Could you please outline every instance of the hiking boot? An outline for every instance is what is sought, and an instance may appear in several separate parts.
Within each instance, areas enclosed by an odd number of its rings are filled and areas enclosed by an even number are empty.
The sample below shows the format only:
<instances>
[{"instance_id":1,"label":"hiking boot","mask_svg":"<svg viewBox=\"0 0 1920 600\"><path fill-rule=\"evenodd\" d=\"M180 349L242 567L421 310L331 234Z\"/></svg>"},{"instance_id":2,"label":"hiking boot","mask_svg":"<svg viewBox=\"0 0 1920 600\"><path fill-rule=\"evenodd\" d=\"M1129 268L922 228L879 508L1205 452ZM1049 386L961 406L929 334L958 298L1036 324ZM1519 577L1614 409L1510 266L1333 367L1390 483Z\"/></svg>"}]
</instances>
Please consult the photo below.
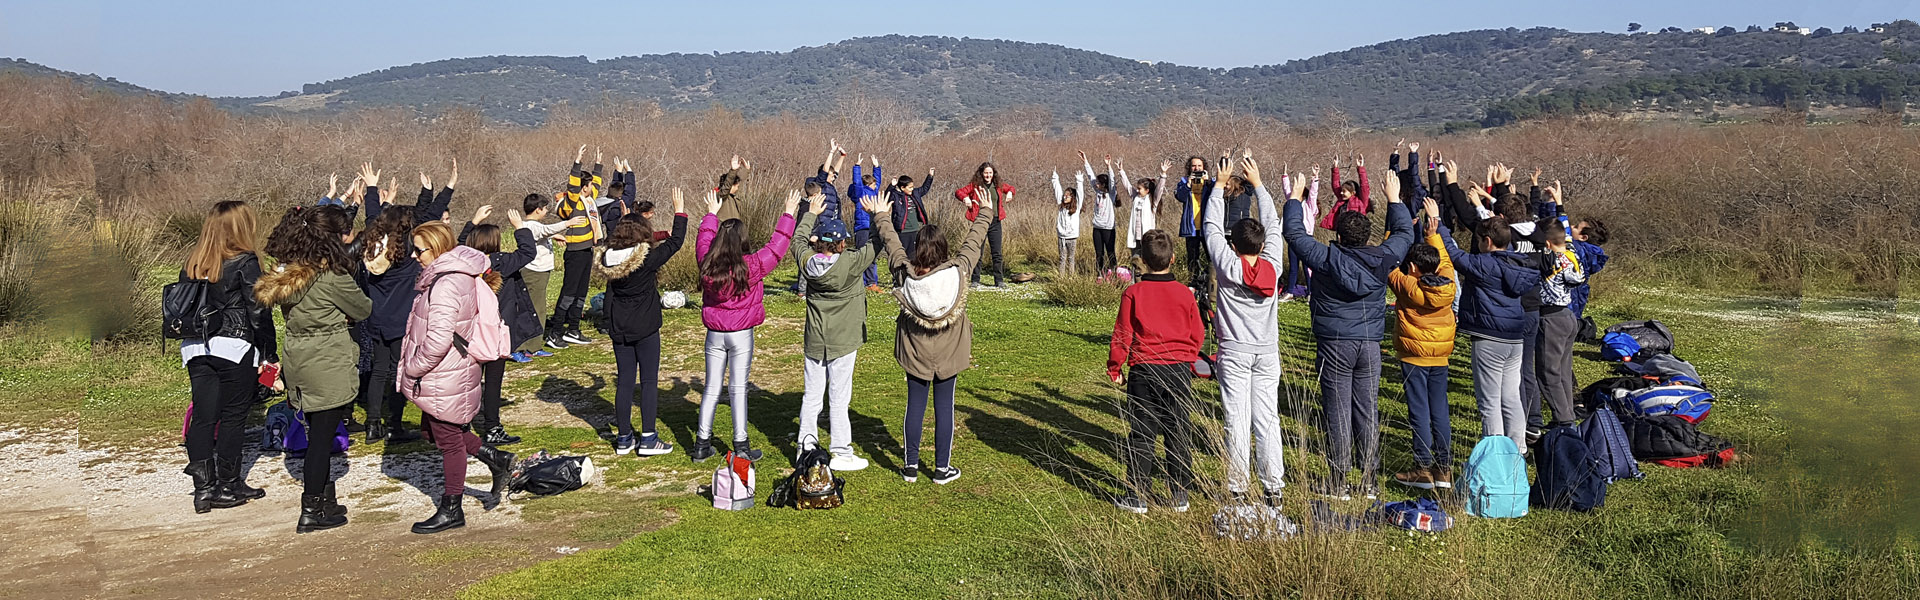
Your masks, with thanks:
<instances>
[{"instance_id":1,"label":"hiking boot","mask_svg":"<svg viewBox=\"0 0 1920 600\"><path fill-rule=\"evenodd\" d=\"M216 466L217 476L223 488L236 497L246 500L254 500L263 498L267 495L264 490L247 486L241 472L240 465L238 459L230 460L216 459Z\"/></svg>"},{"instance_id":2,"label":"hiking boot","mask_svg":"<svg viewBox=\"0 0 1920 600\"><path fill-rule=\"evenodd\" d=\"M629 433L624 435L618 435L613 442L613 447L616 455L624 455L632 452L635 446L635 438Z\"/></svg>"},{"instance_id":3,"label":"hiking boot","mask_svg":"<svg viewBox=\"0 0 1920 600\"><path fill-rule=\"evenodd\" d=\"M523 438L506 433L503 427L496 425L488 430L486 434L483 438L483 442L487 445L491 446L510 445L520 442Z\"/></svg>"},{"instance_id":4,"label":"hiking boot","mask_svg":"<svg viewBox=\"0 0 1920 600\"><path fill-rule=\"evenodd\" d=\"M411 532L418 534L431 534L464 526L464 516L462 506L462 496L457 494L440 496L436 504L436 512L426 520L412 524Z\"/></svg>"},{"instance_id":5,"label":"hiking boot","mask_svg":"<svg viewBox=\"0 0 1920 600\"><path fill-rule=\"evenodd\" d=\"M658 434L644 434L633 449L634 453L639 456L652 456L668 454L672 451L672 446L659 439Z\"/></svg>"},{"instance_id":6,"label":"hiking boot","mask_svg":"<svg viewBox=\"0 0 1920 600\"><path fill-rule=\"evenodd\" d=\"M349 418L345 422L345 428L347 432L351 434L356 433L364 433L367 429L367 425Z\"/></svg>"},{"instance_id":7,"label":"hiking boot","mask_svg":"<svg viewBox=\"0 0 1920 600\"><path fill-rule=\"evenodd\" d=\"M909 465L901 468L900 473L904 481L910 483L917 481L918 468L917 465Z\"/></svg>"},{"instance_id":8,"label":"hiking boot","mask_svg":"<svg viewBox=\"0 0 1920 600\"><path fill-rule=\"evenodd\" d=\"M301 499L301 506L295 532L301 534L335 528L346 524L347 520L344 515L334 514L330 511L330 505L324 495L312 494L302 494Z\"/></svg>"},{"instance_id":9,"label":"hiking boot","mask_svg":"<svg viewBox=\"0 0 1920 600\"><path fill-rule=\"evenodd\" d=\"M957 467L947 466L949 467L936 468L931 474L934 483L944 485L960 478L961 472Z\"/></svg>"},{"instance_id":10,"label":"hiking boot","mask_svg":"<svg viewBox=\"0 0 1920 600\"><path fill-rule=\"evenodd\" d=\"M714 456L715 452L710 438L700 438L688 452L689 458L695 462L702 462Z\"/></svg>"},{"instance_id":11,"label":"hiking boot","mask_svg":"<svg viewBox=\"0 0 1920 600\"><path fill-rule=\"evenodd\" d=\"M1393 479L1398 483L1411 487L1426 490L1434 489L1435 485L1431 467L1419 467L1406 472L1395 474Z\"/></svg>"},{"instance_id":12,"label":"hiking boot","mask_svg":"<svg viewBox=\"0 0 1920 600\"><path fill-rule=\"evenodd\" d=\"M216 482L214 460L192 461L183 469L183 473L189 475L193 481L193 506L196 513L206 513L217 508L221 509L236 507L246 503L246 499L237 497Z\"/></svg>"},{"instance_id":13,"label":"hiking boot","mask_svg":"<svg viewBox=\"0 0 1920 600\"><path fill-rule=\"evenodd\" d=\"M564 349L569 346L568 342L564 340L562 336L552 333L545 335L545 344L548 348L557 349Z\"/></svg>"},{"instance_id":14,"label":"hiking boot","mask_svg":"<svg viewBox=\"0 0 1920 600\"><path fill-rule=\"evenodd\" d=\"M1446 466L1435 466L1430 468L1430 472L1434 487L1440 489L1452 489L1451 468Z\"/></svg>"},{"instance_id":15,"label":"hiking boot","mask_svg":"<svg viewBox=\"0 0 1920 600\"><path fill-rule=\"evenodd\" d=\"M491 493L497 495L501 494L506 485L512 469L512 465L515 457L513 453L496 448L492 446L484 445L474 456L489 469L491 480Z\"/></svg>"},{"instance_id":16,"label":"hiking boot","mask_svg":"<svg viewBox=\"0 0 1920 600\"><path fill-rule=\"evenodd\" d=\"M578 327L573 327L566 332L563 337L564 341L570 344L590 344L594 341L584 335Z\"/></svg>"},{"instance_id":17,"label":"hiking boot","mask_svg":"<svg viewBox=\"0 0 1920 600\"><path fill-rule=\"evenodd\" d=\"M734 442L733 454L738 457L744 458L750 462L756 462L764 455L761 451L752 449L750 445L750 441L742 439Z\"/></svg>"},{"instance_id":18,"label":"hiking boot","mask_svg":"<svg viewBox=\"0 0 1920 600\"><path fill-rule=\"evenodd\" d=\"M840 455L836 453L829 464L829 468L836 472L846 472L862 470L870 464L866 459L850 454Z\"/></svg>"},{"instance_id":19,"label":"hiking boot","mask_svg":"<svg viewBox=\"0 0 1920 600\"><path fill-rule=\"evenodd\" d=\"M1146 514L1148 511L1148 505L1135 494L1130 493L1114 500L1114 505L1118 508L1124 511L1136 514Z\"/></svg>"},{"instance_id":20,"label":"hiking boot","mask_svg":"<svg viewBox=\"0 0 1920 600\"><path fill-rule=\"evenodd\" d=\"M1167 506L1176 512L1187 512L1190 507L1189 492L1184 488L1176 485L1171 487L1170 497L1167 502Z\"/></svg>"}]
</instances>

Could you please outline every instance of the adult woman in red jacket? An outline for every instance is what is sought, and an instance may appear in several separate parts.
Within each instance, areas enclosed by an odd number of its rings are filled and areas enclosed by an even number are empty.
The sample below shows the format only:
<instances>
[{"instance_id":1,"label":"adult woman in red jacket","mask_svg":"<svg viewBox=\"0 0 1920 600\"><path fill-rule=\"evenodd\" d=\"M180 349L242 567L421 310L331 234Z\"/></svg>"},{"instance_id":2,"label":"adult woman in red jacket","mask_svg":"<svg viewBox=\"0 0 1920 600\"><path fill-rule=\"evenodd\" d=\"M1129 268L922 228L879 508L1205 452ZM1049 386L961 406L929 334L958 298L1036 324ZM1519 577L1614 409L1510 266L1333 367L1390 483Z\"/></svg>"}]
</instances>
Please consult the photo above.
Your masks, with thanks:
<instances>
[{"instance_id":1,"label":"adult woman in red jacket","mask_svg":"<svg viewBox=\"0 0 1920 600\"><path fill-rule=\"evenodd\" d=\"M995 271L995 287L1005 288L1006 267L1002 250L1002 222L1006 217L1006 204L1014 198L1015 188L997 178L997 170L991 162L983 162L977 169L970 182L956 191L953 196L967 205L966 219L973 222L984 205L992 206L995 212L988 230L988 240ZM972 285L980 285L980 265L976 264L972 273Z\"/></svg>"}]
</instances>

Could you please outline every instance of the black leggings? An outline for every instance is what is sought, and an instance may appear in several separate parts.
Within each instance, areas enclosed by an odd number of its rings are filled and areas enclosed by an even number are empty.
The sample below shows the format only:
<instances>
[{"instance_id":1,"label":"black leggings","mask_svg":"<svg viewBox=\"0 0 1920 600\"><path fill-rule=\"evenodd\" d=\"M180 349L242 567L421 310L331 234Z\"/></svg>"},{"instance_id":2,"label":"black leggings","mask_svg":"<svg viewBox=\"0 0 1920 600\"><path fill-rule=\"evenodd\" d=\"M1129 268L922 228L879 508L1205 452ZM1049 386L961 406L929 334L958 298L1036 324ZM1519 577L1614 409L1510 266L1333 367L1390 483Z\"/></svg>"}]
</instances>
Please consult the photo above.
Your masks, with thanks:
<instances>
[{"instance_id":1,"label":"black leggings","mask_svg":"<svg viewBox=\"0 0 1920 600\"><path fill-rule=\"evenodd\" d=\"M576 329L586 306L591 276L591 267L593 259L593 248L567 249L564 254L563 280L556 308L549 322L567 330Z\"/></svg>"},{"instance_id":2,"label":"black leggings","mask_svg":"<svg viewBox=\"0 0 1920 600\"><path fill-rule=\"evenodd\" d=\"M991 223L987 236L994 272L996 286L1004 286L1006 275L1006 266L1002 250L1002 221L996 219ZM977 285L980 281L981 270L986 261L976 263L972 276L972 282Z\"/></svg>"},{"instance_id":3,"label":"black leggings","mask_svg":"<svg viewBox=\"0 0 1920 600\"><path fill-rule=\"evenodd\" d=\"M1103 274L1110 270L1117 268L1118 264L1116 252L1116 230L1112 229L1093 228L1094 249L1096 256L1096 271Z\"/></svg>"},{"instance_id":4,"label":"black leggings","mask_svg":"<svg viewBox=\"0 0 1920 600\"><path fill-rule=\"evenodd\" d=\"M366 403L365 407L370 425L379 420L383 420L391 426L397 427L401 425L405 399L397 390L396 386L399 357L402 337L389 340L376 340L372 343L373 353L369 385L363 392Z\"/></svg>"},{"instance_id":5,"label":"black leggings","mask_svg":"<svg viewBox=\"0 0 1920 600\"><path fill-rule=\"evenodd\" d=\"M924 418L931 388L936 424L936 468L944 468L950 465L954 428L954 395L956 378L952 377L931 381L908 376L908 403L905 419L905 461L910 467L918 464Z\"/></svg>"},{"instance_id":6,"label":"black leggings","mask_svg":"<svg viewBox=\"0 0 1920 600\"><path fill-rule=\"evenodd\" d=\"M188 460L194 462L216 458L226 461L239 461L245 437L244 429L257 384L257 368L209 355L196 357L187 362L192 402L191 418L186 437ZM242 360L251 362L250 356Z\"/></svg>"},{"instance_id":7,"label":"black leggings","mask_svg":"<svg viewBox=\"0 0 1920 600\"><path fill-rule=\"evenodd\" d=\"M618 435L633 435L632 408L636 365L639 371L641 419L641 432L654 433L658 398L658 375L661 349L659 333L657 332L634 343L613 343L613 350L617 363L615 404Z\"/></svg>"},{"instance_id":8,"label":"black leggings","mask_svg":"<svg viewBox=\"0 0 1920 600\"><path fill-rule=\"evenodd\" d=\"M335 438L340 426L352 411L352 405L344 405L337 408L303 414L306 420L307 450L303 458L303 492L309 495L320 495L331 480L332 453Z\"/></svg>"},{"instance_id":9,"label":"black leggings","mask_svg":"<svg viewBox=\"0 0 1920 600\"><path fill-rule=\"evenodd\" d=\"M474 431L485 432L501 425L499 413L503 403L502 394L505 359L482 363L483 383L483 390L481 410L474 422Z\"/></svg>"}]
</instances>

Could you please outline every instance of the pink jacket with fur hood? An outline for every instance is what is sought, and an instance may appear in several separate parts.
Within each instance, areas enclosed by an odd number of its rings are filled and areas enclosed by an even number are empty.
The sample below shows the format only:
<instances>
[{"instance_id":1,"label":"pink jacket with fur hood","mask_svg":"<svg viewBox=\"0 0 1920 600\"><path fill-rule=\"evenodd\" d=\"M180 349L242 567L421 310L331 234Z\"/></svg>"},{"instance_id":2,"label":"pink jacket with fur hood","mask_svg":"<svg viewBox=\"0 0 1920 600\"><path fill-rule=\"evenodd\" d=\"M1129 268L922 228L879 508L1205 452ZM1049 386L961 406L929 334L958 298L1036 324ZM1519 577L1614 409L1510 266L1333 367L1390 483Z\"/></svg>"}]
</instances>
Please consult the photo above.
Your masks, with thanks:
<instances>
[{"instance_id":1,"label":"pink jacket with fur hood","mask_svg":"<svg viewBox=\"0 0 1920 600\"><path fill-rule=\"evenodd\" d=\"M400 391L425 413L438 420L458 424L470 423L481 407L482 371L480 364L468 358L453 346L455 333L469 330L477 310L476 294L490 292L480 278L491 268L487 254L466 246L457 246L424 267L415 285L419 292L412 305L402 342L397 385Z\"/></svg>"}]
</instances>

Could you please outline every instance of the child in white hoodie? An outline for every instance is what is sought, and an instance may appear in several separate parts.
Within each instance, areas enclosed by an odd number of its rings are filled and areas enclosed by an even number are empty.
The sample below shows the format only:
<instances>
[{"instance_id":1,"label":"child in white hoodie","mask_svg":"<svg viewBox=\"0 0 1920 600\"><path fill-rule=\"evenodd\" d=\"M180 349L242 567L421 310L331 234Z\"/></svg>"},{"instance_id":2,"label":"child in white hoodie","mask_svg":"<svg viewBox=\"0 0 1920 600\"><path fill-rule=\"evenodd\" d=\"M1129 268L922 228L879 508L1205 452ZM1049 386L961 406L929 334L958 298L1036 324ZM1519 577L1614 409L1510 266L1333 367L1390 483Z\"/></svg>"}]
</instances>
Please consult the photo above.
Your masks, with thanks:
<instances>
[{"instance_id":1,"label":"child in white hoodie","mask_svg":"<svg viewBox=\"0 0 1920 600\"><path fill-rule=\"evenodd\" d=\"M1059 239L1060 263L1059 267L1062 274L1074 274L1078 271L1075 259L1080 229L1080 198L1079 191L1084 183L1082 176L1076 173L1074 187L1062 188L1059 174L1054 170L1051 181L1055 193L1058 210L1056 221L1056 228Z\"/></svg>"}]
</instances>

